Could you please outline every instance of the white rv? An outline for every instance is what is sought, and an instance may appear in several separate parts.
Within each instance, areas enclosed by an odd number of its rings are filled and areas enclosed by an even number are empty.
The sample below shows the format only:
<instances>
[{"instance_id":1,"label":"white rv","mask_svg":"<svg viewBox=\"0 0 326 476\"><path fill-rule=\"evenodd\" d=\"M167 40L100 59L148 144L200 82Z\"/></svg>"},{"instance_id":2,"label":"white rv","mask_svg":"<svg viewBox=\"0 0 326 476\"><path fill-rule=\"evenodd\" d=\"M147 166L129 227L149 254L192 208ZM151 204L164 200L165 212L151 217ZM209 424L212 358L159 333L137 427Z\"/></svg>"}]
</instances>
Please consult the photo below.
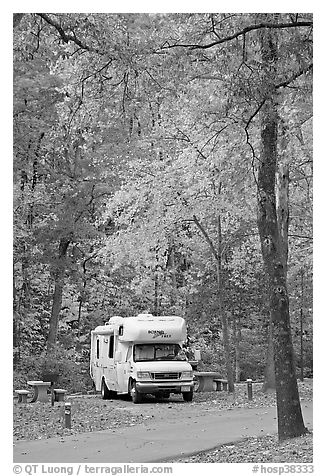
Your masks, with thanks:
<instances>
[{"instance_id":1,"label":"white rv","mask_svg":"<svg viewBox=\"0 0 326 476\"><path fill-rule=\"evenodd\" d=\"M159 397L169 397L170 393L182 394L185 401L191 401L193 396L193 371L182 349L182 345L186 338L186 324L183 318L176 316L154 316L150 314L141 314L137 316L124 318L117 316L113 317L104 325L96 327L91 333L91 344L90 373L97 391L101 391L103 399L111 398L118 394L129 394L134 403L140 403L144 394L152 394Z\"/></svg>"}]
</instances>

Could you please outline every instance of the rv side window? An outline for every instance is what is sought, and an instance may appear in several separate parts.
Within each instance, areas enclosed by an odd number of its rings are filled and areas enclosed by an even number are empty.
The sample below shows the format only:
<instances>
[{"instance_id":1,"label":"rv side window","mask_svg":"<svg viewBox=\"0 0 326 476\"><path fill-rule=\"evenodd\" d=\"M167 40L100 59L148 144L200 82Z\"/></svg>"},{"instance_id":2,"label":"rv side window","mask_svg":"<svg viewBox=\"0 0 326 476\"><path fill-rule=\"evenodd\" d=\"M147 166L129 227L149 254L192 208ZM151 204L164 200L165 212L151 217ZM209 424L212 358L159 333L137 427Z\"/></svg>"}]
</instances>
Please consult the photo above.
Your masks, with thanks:
<instances>
[{"instance_id":1,"label":"rv side window","mask_svg":"<svg viewBox=\"0 0 326 476\"><path fill-rule=\"evenodd\" d=\"M99 339L97 339L96 344L96 358L99 359Z\"/></svg>"},{"instance_id":2,"label":"rv side window","mask_svg":"<svg viewBox=\"0 0 326 476\"><path fill-rule=\"evenodd\" d=\"M110 336L109 345L109 351L108 356L109 358L113 358L114 344L114 335L112 335Z\"/></svg>"}]
</instances>

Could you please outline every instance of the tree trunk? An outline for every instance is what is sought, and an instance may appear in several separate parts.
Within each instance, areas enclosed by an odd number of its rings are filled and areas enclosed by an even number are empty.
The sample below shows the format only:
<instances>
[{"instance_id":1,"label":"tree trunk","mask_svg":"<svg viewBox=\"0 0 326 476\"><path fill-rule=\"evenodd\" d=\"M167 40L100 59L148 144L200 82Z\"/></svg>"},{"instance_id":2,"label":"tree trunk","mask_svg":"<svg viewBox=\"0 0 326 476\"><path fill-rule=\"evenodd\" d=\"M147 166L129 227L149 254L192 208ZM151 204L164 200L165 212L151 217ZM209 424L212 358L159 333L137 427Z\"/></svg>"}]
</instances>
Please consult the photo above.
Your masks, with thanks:
<instances>
[{"instance_id":1,"label":"tree trunk","mask_svg":"<svg viewBox=\"0 0 326 476\"><path fill-rule=\"evenodd\" d=\"M287 274L288 250L288 239L289 217L289 169L288 164L280 163L278 167L276 178L276 198L277 220L279 231L280 241L285 273Z\"/></svg>"},{"instance_id":2,"label":"tree trunk","mask_svg":"<svg viewBox=\"0 0 326 476\"><path fill-rule=\"evenodd\" d=\"M273 334L271 315L270 317L268 329L268 341L267 356L265 368L264 377L263 391L266 392L269 390L275 390L276 386L275 379L275 372L274 357Z\"/></svg>"},{"instance_id":3,"label":"tree trunk","mask_svg":"<svg viewBox=\"0 0 326 476\"><path fill-rule=\"evenodd\" d=\"M170 246L170 262L171 274L172 286L170 298L170 303L172 307L175 306L176 302L177 290L176 268L175 251L175 246L173 242Z\"/></svg>"},{"instance_id":4,"label":"tree trunk","mask_svg":"<svg viewBox=\"0 0 326 476\"><path fill-rule=\"evenodd\" d=\"M291 334L289 311L289 303L286 279L286 267L284 263L284 252L277 219L275 184L275 180L277 160L277 115L274 82L276 59L277 61L276 46L273 38L273 34L270 30L262 31L261 46L263 65L266 77L264 83L269 90L269 94L261 110L261 154L258 167L258 226L264 263L267 270L273 337L276 387L278 422L278 434L280 440L302 435L307 431L304 425L300 404L294 361L294 355Z\"/></svg>"},{"instance_id":5,"label":"tree trunk","mask_svg":"<svg viewBox=\"0 0 326 476\"><path fill-rule=\"evenodd\" d=\"M154 275L154 309L153 313L155 316L159 315L159 298L158 294L159 290L158 274L155 270Z\"/></svg>"},{"instance_id":6,"label":"tree trunk","mask_svg":"<svg viewBox=\"0 0 326 476\"><path fill-rule=\"evenodd\" d=\"M239 383L240 381L241 370L240 361L240 347L241 333L239 320L234 315L234 323L233 336L234 340L235 356L235 382Z\"/></svg>"},{"instance_id":7,"label":"tree trunk","mask_svg":"<svg viewBox=\"0 0 326 476\"><path fill-rule=\"evenodd\" d=\"M17 296L17 291L15 279L15 270L13 266L13 347L14 353L13 362L14 368L16 367L20 360L20 349L19 328L19 320L20 318L18 313Z\"/></svg>"},{"instance_id":8,"label":"tree trunk","mask_svg":"<svg viewBox=\"0 0 326 476\"><path fill-rule=\"evenodd\" d=\"M66 258L67 251L70 241L66 238L61 238L59 245L59 250L57 262L55 266L56 268L54 273L55 285L54 289L52 306L49 327L49 332L47 342L47 351L51 350L56 343L58 330L59 321L59 317L61 309L62 303L62 295L63 293Z\"/></svg>"},{"instance_id":9,"label":"tree trunk","mask_svg":"<svg viewBox=\"0 0 326 476\"><path fill-rule=\"evenodd\" d=\"M222 337L224 349L228 384L229 392L234 392L234 383L233 370L230 347L230 342L228 322L224 307L223 298L222 269L222 240L221 223L220 214L218 217L218 249L215 248L214 244L206 231L196 216L194 214L193 220L202 233L208 244L216 261L217 273L217 291L218 301L217 305L218 309L218 314L221 320L222 332ZM220 187L219 192L220 194Z\"/></svg>"},{"instance_id":10,"label":"tree trunk","mask_svg":"<svg viewBox=\"0 0 326 476\"><path fill-rule=\"evenodd\" d=\"M228 385L229 392L232 393L234 392L234 380L230 346L229 329L227 317L225 310L223 296L222 271L222 241L221 218L218 214L218 261L217 265L218 271L217 276L218 300L219 314L221 318L223 343L225 352L226 366Z\"/></svg>"},{"instance_id":11,"label":"tree trunk","mask_svg":"<svg viewBox=\"0 0 326 476\"><path fill-rule=\"evenodd\" d=\"M301 272L301 293L300 314L300 379L303 383L304 379L304 359L303 338L303 316L304 296L304 270L302 267Z\"/></svg>"},{"instance_id":12,"label":"tree trunk","mask_svg":"<svg viewBox=\"0 0 326 476\"><path fill-rule=\"evenodd\" d=\"M276 202L277 222L279 230L280 247L283 261L285 275L287 276L288 248L289 207L289 169L288 164L283 163L279 163L276 175ZM272 321L270 317L268 336L268 342L267 357L264 380L263 391L273 390L276 388L274 358ZM286 140L282 138L281 148L283 152L286 148Z\"/></svg>"}]
</instances>

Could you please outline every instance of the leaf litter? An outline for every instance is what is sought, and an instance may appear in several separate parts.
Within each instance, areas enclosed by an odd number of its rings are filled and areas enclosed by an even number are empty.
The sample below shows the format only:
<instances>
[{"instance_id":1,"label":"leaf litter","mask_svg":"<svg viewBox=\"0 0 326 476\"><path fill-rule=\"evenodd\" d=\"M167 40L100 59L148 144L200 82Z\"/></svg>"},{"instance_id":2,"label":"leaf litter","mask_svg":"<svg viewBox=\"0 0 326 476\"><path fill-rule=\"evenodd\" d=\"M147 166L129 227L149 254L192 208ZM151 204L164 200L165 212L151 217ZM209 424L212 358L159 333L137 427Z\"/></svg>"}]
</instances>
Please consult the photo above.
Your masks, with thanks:
<instances>
[{"instance_id":1,"label":"leaf litter","mask_svg":"<svg viewBox=\"0 0 326 476\"><path fill-rule=\"evenodd\" d=\"M118 401L103 400L96 395L91 396L82 395L72 398L72 429L64 429L64 403L56 402L54 406L38 402L31 404L14 404L13 427L13 433L14 441L44 439L61 436L63 438L70 435L110 429L114 431L120 428L137 425L154 418L153 414L146 414L134 411L134 407L120 406ZM311 463L313 459L312 433L303 436L279 443L276 435L254 438L247 438L238 443L223 445L216 449L171 461L186 463L206 463L222 462L226 463L267 462L292 462ZM223 392L213 392L195 393L194 400L190 405L201 410L231 410L235 408L258 408L275 406L275 392L264 393L261 389L262 384L255 383L253 389L253 400L248 401L245 384L236 385L236 390L234 395ZM301 401L312 401L312 382L298 382ZM176 408L180 410L180 402L169 402L168 408Z\"/></svg>"}]
</instances>

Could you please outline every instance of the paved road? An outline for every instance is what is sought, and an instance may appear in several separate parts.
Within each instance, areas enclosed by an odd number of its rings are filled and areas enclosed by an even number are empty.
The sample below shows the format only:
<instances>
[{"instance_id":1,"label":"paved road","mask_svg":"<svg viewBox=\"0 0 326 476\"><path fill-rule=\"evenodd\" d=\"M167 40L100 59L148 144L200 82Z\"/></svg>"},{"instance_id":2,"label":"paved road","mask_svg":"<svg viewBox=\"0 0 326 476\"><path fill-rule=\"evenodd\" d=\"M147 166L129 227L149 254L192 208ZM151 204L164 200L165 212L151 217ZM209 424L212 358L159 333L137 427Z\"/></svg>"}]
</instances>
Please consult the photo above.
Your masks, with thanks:
<instances>
[{"instance_id":1,"label":"paved road","mask_svg":"<svg viewBox=\"0 0 326 476\"><path fill-rule=\"evenodd\" d=\"M168 461L174 458L213 448L219 445L236 441L249 436L260 436L277 432L276 408L236 409L218 411L212 408L186 407L186 412L179 411L179 414L172 412L170 418L148 421L132 427L86 433L65 437L61 437L44 440L17 442L14 447L14 462L53 463L146 463L164 461ZM306 426L312 430L312 402L301 402ZM138 405L138 412L142 406Z\"/></svg>"}]
</instances>

